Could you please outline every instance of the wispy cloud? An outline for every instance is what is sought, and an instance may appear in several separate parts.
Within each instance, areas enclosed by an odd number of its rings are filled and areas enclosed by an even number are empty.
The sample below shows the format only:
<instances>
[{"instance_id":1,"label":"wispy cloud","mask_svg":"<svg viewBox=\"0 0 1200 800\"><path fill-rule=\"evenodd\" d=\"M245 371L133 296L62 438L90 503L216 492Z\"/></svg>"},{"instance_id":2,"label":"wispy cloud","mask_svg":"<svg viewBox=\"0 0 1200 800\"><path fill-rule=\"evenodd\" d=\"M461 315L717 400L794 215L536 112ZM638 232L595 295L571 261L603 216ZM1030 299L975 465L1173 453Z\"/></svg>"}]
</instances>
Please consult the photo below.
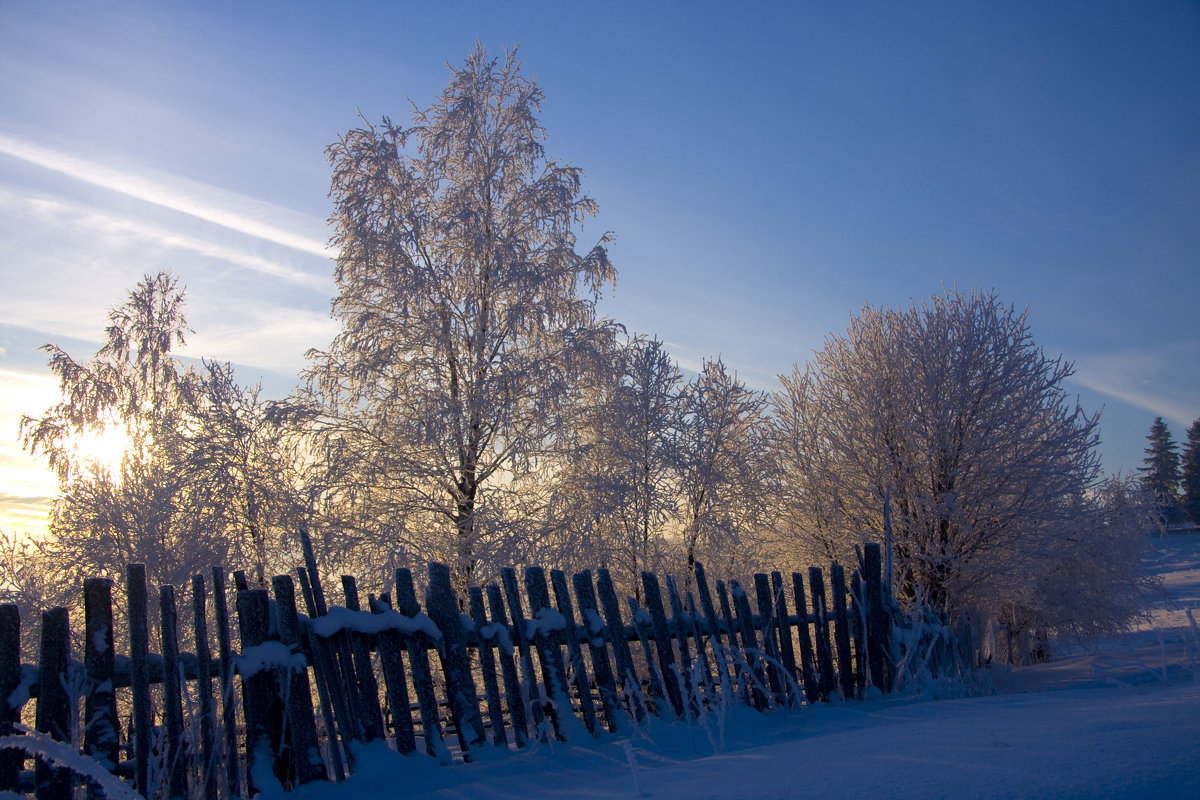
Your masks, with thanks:
<instances>
[{"instance_id":1,"label":"wispy cloud","mask_svg":"<svg viewBox=\"0 0 1200 800\"><path fill-rule=\"evenodd\" d=\"M198 218L207 222L301 252L326 257L333 255L326 242L317 236L267 221L285 216L300 217L296 213L231 192L175 176L152 176L124 171L0 133L0 153L99 187Z\"/></svg>"},{"instance_id":2,"label":"wispy cloud","mask_svg":"<svg viewBox=\"0 0 1200 800\"><path fill-rule=\"evenodd\" d=\"M1151 351L1131 348L1077 359L1074 382L1160 416L1184 429L1200 416L1200 378L1191 371L1191 366L1200 362L1200 342L1177 342Z\"/></svg>"},{"instance_id":3,"label":"wispy cloud","mask_svg":"<svg viewBox=\"0 0 1200 800\"><path fill-rule=\"evenodd\" d=\"M43 197L24 199L0 190L0 206L21 202L30 212L58 226L67 226L76 231L82 229L110 237L137 237L165 247L188 251L195 254L224 261L298 285L325 292L331 290L331 280L328 275L318 276L297 268L255 255L240 249L159 226L142 219L125 216L120 217L75 203Z\"/></svg>"}]
</instances>

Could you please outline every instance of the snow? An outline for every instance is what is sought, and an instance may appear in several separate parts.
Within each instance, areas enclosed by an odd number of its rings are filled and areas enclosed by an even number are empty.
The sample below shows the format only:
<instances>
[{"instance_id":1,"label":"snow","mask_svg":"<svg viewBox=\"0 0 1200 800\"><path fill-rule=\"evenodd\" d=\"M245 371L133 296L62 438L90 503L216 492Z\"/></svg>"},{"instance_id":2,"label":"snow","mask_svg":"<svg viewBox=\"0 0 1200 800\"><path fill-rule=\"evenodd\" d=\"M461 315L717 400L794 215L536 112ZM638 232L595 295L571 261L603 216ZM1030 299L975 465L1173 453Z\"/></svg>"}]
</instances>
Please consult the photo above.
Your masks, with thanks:
<instances>
[{"instance_id":1,"label":"snow","mask_svg":"<svg viewBox=\"0 0 1200 800\"><path fill-rule=\"evenodd\" d=\"M558 610L549 608L542 608L537 611L533 619L525 620L525 634L527 639L531 640L539 636L566 629L566 619Z\"/></svg>"},{"instance_id":2,"label":"snow","mask_svg":"<svg viewBox=\"0 0 1200 800\"><path fill-rule=\"evenodd\" d=\"M440 639L442 634L430 617L423 613L418 613L413 617L406 616L392 609L385 609L380 613L365 611L351 611L341 606L334 606L329 609L327 614L312 622L312 631L320 637L330 637L342 630L348 630L368 634L376 634L386 630L393 630L408 634L423 632L433 639Z\"/></svg>"},{"instance_id":3,"label":"snow","mask_svg":"<svg viewBox=\"0 0 1200 800\"><path fill-rule=\"evenodd\" d=\"M0 749L18 749L29 755L40 757L48 762L71 770L79 775L87 777L101 787L103 796L110 800L142 800L141 796L95 761L78 753L72 745L56 741L41 733L22 726L18 726L24 735L13 735L0 737ZM20 797L22 796L5 792L6 796Z\"/></svg>"},{"instance_id":4,"label":"snow","mask_svg":"<svg viewBox=\"0 0 1200 800\"><path fill-rule=\"evenodd\" d=\"M293 652L289 646L279 641L268 641L245 649L235 660L236 669L243 679L248 678L260 672L274 668L283 668L292 671L302 671L308 666L303 654Z\"/></svg>"},{"instance_id":5,"label":"snow","mask_svg":"<svg viewBox=\"0 0 1200 800\"><path fill-rule=\"evenodd\" d=\"M573 735L569 742L536 744L522 751L483 750L472 763L444 766L425 756L401 756L378 742L359 749L359 772L342 784L315 784L286 795L292 800L353 800L357 797L462 798L529 800L536 798L763 798L884 796L898 798L959 797L1200 797L1200 636L1188 611L1200 608L1200 533L1155 539L1153 563L1164 578L1165 594L1153 603L1150 622L1138 630L1088 647L1073 646L1062 661L985 673L999 690L996 694L948 700L891 696L760 714L742 706L714 710L694 724L654 721L642 729L625 726L622 737ZM286 800L281 790L266 793L271 800Z\"/></svg>"}]
</instances>

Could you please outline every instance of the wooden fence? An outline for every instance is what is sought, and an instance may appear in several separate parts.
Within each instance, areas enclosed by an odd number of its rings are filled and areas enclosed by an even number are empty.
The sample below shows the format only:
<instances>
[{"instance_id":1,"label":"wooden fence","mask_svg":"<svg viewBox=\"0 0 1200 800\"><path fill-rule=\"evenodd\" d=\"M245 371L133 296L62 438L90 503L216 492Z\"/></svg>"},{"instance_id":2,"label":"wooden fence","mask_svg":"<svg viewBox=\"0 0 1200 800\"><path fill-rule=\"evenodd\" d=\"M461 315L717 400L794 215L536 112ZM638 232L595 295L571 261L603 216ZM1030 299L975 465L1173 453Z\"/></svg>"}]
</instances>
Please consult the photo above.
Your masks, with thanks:
<instances>
[{"instance_id":1,"label":"wooden fence","mask_svg":"<svg viewBox=\"0 0 1200 800\"><path fill-rule=\"evenodd\" d=\"M72 661L67 610L60 607L43 613L38 666L20 665L20 621L16 606L0 606L0 789L65 800L87 782L89 798L107 794L102 780L81 778L80 753L150 798L250 798L271 773L286 787L317 780L339 781L354 772L355 743L383 739L404 755L423 752L446 763L469 760L484 747L518 748L533 740L618 732L651 716L693 719L731 701L762 709L819 702L835 695L860 699L868 685L889 690L889 628L878 545L867 545L847 585L845 569L832 564L827 587L822 569L792 574L788 583L779 572L755 575L752 588L718 580L711 588L702 565L696 564L693 591L680 592L675 579L648 573L642 573L643 603L628 597L626 617L605 569L568 576L538 567L502 570L500 583L471 588L464 604L455 596L447 566L430 563L424 613L409 570L396 570L394 592L368 597L365 611L354 578L342 577L343 607L328 606L309 543L305 540L306 566L296 571L307 616L298 613L296 585L288 575L274 577L271 591L249 588L242 573L234 573L239 652L235 652L224 569L213 568L211 586L198 574L191 583L193 653L180 653L175 587L159 588L160 654L150 653L146 575L142 564L127 567L129 656L114 652L111 582L101 579L84 580L84 662ZM35 698L35 734L24 735L22 709Z\"/></svg>"}]
</instances>

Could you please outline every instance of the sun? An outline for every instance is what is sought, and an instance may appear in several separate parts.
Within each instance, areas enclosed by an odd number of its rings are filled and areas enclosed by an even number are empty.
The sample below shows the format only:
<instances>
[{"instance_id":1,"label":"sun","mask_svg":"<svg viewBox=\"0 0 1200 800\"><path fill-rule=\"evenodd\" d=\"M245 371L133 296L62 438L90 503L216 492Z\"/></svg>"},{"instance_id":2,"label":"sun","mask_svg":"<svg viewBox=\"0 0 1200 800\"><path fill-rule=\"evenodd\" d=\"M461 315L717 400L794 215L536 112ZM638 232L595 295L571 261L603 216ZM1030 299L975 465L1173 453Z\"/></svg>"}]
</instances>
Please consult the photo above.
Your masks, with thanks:
<instances>
[{"instance_id":1,"label":"sun","mask_svg":"<svg viewBox=\"0 0 1200 800\"><path fill-rule=\"evenodd\" d=\"M76 435L73 442L74 454L79 463L114 476L120 475L123 458L131 443L128 432L124 425L118 423L96 428L88 429Z\"/></svg>"}]
</instances>

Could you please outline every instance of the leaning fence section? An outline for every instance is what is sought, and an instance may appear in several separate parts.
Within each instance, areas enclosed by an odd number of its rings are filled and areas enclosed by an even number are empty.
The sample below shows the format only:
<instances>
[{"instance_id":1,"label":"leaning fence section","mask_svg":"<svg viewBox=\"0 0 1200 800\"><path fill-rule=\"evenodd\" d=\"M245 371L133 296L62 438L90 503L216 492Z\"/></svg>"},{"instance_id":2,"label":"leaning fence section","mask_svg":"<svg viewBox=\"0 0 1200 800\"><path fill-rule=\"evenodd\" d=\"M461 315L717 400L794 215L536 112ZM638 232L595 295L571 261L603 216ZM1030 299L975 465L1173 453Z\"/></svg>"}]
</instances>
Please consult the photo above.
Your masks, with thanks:
<instances>
[{"instance_id":1,"label":"leaning fence section","mask_svg":"<svg viewBox=\"0 0 1200 800\"><path fill-rule=\"evenodd\" d=\"M65 800L86 784L89 797L114 796L114 778L148 798L251 798L269 780L288 788L314 781L339 781L355 771L356 743L383 740L402 754L422 754L448 764L470 760L485 748L521 748L533 740L560 740L619 731L654 717L689 720L733 701L764 710L889 691L890 605L882 582L879 546L867 544L850 576L840 564L789 574L756 574L751 585L709 578L699 563L682 591L674 577L642 572L640 599L620 601L608 571L502 570L498 581L457 596L446 565L429 564L423 608L410 570L397 569L390 587L363 600L354 577L342 576L339 603L327 598L309 542L304 538L305 567L273 579L270 589L249 587L242 572L234 572L232 595L224 568L193 577L186 598L164 585L152 604L143 565L129 565L125 577L129 653L115 652L112 583L103 579L84 580L82 662L71 654L70 620L62 607L43 613L37 666L21 663L19 615L15 606L0 606L0 790ZM186 629L196 652L180 652L179 634ZM157 613L158 641L150 643L150 613Z\"/></svg>"}]
</instances>

